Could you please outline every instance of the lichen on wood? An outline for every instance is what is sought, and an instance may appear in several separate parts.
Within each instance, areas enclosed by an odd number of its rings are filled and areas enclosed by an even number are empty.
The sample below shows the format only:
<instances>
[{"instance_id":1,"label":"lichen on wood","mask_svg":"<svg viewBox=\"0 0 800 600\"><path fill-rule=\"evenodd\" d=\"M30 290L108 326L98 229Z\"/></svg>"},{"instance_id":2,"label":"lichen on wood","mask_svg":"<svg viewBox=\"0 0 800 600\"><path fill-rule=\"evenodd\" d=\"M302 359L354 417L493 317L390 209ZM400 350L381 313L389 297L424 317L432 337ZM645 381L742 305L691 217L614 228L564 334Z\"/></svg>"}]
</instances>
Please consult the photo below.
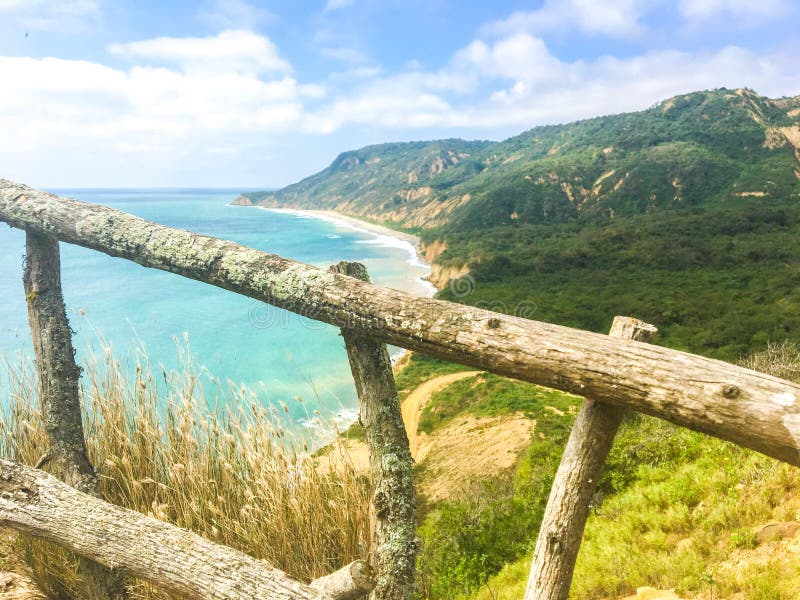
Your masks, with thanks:
<instances>
[{"instance_id":1,"label":"lichen on wood","mask_svg":"<svg viewBox=\"0 0 800 600\"><path fill-rule=\"evenodd\" d=\"M342 332L360 403L359 419L363 427L370 454L370 467L374 490L372 506L375 526L372 549L378 582L372 596L376 600L411 600L414 596L416 552L416 508L413 481L413 463L389 357L385 344L370 337L368 330L343 327ZM330 270L367 282L369 278L365 267L358 263L340 262Z\"/></svg>"},{"instance_id":2,"label":"lichen on wood","mask_svg":"<svg viewBox=\"0 0 800 600\"><path fill-rule=\"evenodd\" d=\"M26 235L26 257L23 282L36 361L39 385L39 398L48 444L46 454L39 462L66 483L84 492L100 497L97 477L87 455L82 421L79 390L80 369L75 361L70 328L66 314L61 286L59 245L57 239L28 231ZM127 597L123 579L119 573L94 562L80 560L79 568L92 597L114 599Z\"/></svg>"},{"instance_id":3,"label":"lichen on wood","mask_svg":"<svg viewBox=\"0 0 800 600\"><path fill-rule=\"evenodd\" d=\"M358 600L364 597L374 589L376 583L373 569L365 561L357 560L332 574L319 578L310 583L310 587L330 596L334 600Z\"/></svg>"},{"instance_id":4,"label":"lichen on wood","mask_svg":"<svg viewBox=\"0 0 800 600\"><path fill-rule=\"evenodd\" d=\"M196 534L137 512L110 504L65 484L45 472L0 458L0 524L61 545L108 567L118 567L133 575L181 597L214 600L352 600L372 585L369 569L358 561L345 566L341 571L307 585L294 579L265 562L228 547L216 544Z\"/></svg>"}]
</instances>

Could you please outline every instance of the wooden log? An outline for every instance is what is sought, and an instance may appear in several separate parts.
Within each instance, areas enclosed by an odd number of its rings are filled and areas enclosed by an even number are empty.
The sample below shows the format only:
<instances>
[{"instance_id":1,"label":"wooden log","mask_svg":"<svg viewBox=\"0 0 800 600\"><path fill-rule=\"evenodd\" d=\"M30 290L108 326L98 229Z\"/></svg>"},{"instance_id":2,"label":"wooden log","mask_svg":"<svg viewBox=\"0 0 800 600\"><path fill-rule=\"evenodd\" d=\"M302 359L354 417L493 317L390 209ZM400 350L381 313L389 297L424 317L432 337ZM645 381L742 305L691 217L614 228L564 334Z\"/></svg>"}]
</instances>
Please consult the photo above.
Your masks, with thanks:
<instances>
[{"instance_id":1,"label":"wooden log","mask_svg":"<svg viewBox=\"0 0 800 600\"><path fill-rule=\"evenodd\" d=\"M79 379L81 371L75 361L70 328L66 314L61 287L59 246L56 239L30 232L26 233L26 254L23 280L28 309L28 314L39 381L39 399L48 441L48 450L45 459L54 474L67 483L86 493L98 494L96 474L88 458L85 444L79 393Z\"/></svg>"},{"instance_id":2,"label":"wooden log","mask_svg":"<svg viewBox=\"0 0 800 600\"><path fill-rule=\"evenodd\" d=\"M534 551L525 600L564 600L568 598L575 564L591 502L605 462L625 413L624 408L590 400L585 401L576 419L554 480ZM615 317L609 336L646 342L651 342L658 330L653 326L629 317Z\"/></svg>"},{"instance_id":3,"label":"wooden log","mask_svg":"<svg viewBox=\"0 0 800 600\"><path fill-rule=\"evenodd\" d=\"M352 588L345 585L348 580L359 586L359 593L369 586L369 569L361 561L345 566L341 571L308 585L295 580L267 563L230 548L213 543L191 532L133 511L112 505L63 483L45 472L0 458L0 524L61 545L107 566L122 569L134 576L152 583L170 592L192 598L215 600L251 600L257 598L276 600L348 600L354 598ZM332 580L338 582L338 588L331 587Z\"/></svg>"},{"instance_id":4,"label":"wooden log","mask_svg":"<svg viewBox=\"0 0 800 600\"><path fill-rule=\"evenodd\" d=\"M229 242L156 224L110 208L69 200L0 179L0 220L135 262L209 283L336 326L363 330L371 338L483 370L570 392L656 416L733 442L796 465L800 464L800 385L722 362L635 341L620 342L606 336L431 299L418 298Z\"/></svg>"},{"instance_id":5,"label":"wooden log","mask_svg":"<svg viewBox=\"0 0 800 600\"><path fill-rule=\"evenodd\" d=\"M378 581L372 596L375 600L412 600L414 594L416 555L416 508L413 481L413 464L389 357L385 344L373 339L360 330L344 327L342 332L360 403L359 419L363 427L370 455L370 467L373 483L374 538L371 543ZM367 282L369 278L365 267L358 263L340 262L330 270Z\"/></svg>"},{"instance_id":6,"label":"wooden log","mask_svg":"<svg viewBox=\"0 0 800 600\"><path fill-rule=\"evenodd\" d=\"M369 594L375 587L374 573L369 564L364 561L359 560L353 562L336 572L318 579L311 582L310 587L336 600L357 600Z\"/></svg>"},{"instance_id":7,"label":"wooden log","mask_svg":"<svg viewBox=\"0 0 800 600\"><path fill-rule=\"evenodd\" d=\"M100 497L97 478L86 451L80 404L79 385L80 370L75 361L70 329L63 300L60 271L60 258L58 241L54 238L31 232L26 232L26 256L23 280L39 382L39 399L48 441L47 453L39 463L47 463L48 469L64 482L84 492ZM119 574L97 563L82 560L78 562L81 575L89 587L90 595L95 598L126 598L125 582Z\"/></svg>"}]
</instances>

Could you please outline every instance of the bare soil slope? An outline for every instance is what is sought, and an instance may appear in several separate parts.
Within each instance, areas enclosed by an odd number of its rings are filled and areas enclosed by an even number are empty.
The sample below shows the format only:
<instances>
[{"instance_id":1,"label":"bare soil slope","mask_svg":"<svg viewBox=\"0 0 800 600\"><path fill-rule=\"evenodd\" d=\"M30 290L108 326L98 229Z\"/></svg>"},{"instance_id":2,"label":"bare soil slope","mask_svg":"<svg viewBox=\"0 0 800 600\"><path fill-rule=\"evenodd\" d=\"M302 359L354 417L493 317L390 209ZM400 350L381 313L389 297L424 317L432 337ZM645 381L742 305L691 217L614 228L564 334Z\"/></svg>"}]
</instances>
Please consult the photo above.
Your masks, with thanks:
<instances>
[{"instance_id":1,"label":"bare soil slope","mask_svg":"<svg viewBox=\"0 0 800 600\"><path fill-rule=\"evenodd\" d=\"M402 413L408 434L412 457L422 468L418 483L418 492L428 502L436 502L450 497L473 481L495 475L514 466L521 452L528 446L537 423L520 413L495 417L482 417L466 416L457 419L430 434L418 431L421 412L434 394L457 381L478 375L479 371L466 371L439 376L425 382L415 389L402 403ZM342 448L358 471L368 472L369 456L366 444L358 440L345 440ZM320 457L319 469L327 471L332 463L341 463L329 453Z\"/></svg>"}]
</instances>

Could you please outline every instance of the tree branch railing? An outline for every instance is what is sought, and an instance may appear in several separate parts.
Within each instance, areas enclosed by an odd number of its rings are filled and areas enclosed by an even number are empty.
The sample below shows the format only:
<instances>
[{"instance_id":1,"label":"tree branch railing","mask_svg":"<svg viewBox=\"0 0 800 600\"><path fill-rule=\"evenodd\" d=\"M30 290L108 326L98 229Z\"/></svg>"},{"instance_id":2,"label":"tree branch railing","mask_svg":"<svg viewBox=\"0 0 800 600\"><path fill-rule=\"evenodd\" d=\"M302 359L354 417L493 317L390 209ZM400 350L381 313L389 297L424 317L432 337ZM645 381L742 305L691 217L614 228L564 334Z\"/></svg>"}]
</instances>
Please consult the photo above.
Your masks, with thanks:
<instances>
[{"instance_id":1,"label":"tree branch railing","mask_svg":"<svg viewBox=\"0 0 800 600\"><path fill-rule=\"evenodd\" d=\"M231 548L211 542L196 534L140 513L105 502L93 495L84 493L39 470L0 458L0 524L64 546L87 558L113 569L121 567L126 573L152 582L166 590L186 597L211 599L344 600L360 597L374 585L358 561L307 586L266 563Z\"/></svg>"},{"instance_id":2,"label":"tree branch railing","mask_svg":"<svg viewBox=\"0 0 800 600\"><path fill-rule=\"evenodd\" d=\"M413 463L389 356L385 345L357 330L341 328L360 404L359 420L363 427L370 456L370 468L374 490L372 501L372 520L374 524L372 547L378 577L373 597L397 600L413 600L416 571L416 508L413 481ZM362 264L343 262L331 267L331 271L353 277L361 281L370 281L366 269Z\"/></svg>"},{"instance_id":3,"label":"tree branch railing","mask_svg":"<svg viewBox=\"0 0 800 600\"><path fill-rule=\"evenodd\" d=\"M720 361L631 340L620 339L432 299L419 298L338 273L317 268L230 242L153 223L111 208L66 199L0 179L0 220L31 233L75 244L220 287L335 326L373 344L389 343L428 355L590 398L592 402L649 414L744 446L795 465L800 465L800 385ZM392 402L392 393L358 389L363 411L371 393L375 402ZM542 594L527 597L554 598L558 596Z\"/></svg>"},{"instance_id":4,"label":"tree branch railing","mask_svg":"<svg viewBox=\"0 0 800 600\"><path fill-rule=\"evenodd\" d=\"M540 527L532 561L525 600L546 599L567 600L575 564L591 502L612 444L626 412L624 408L587 399L577 416L552 485L550 495ZM608 336L650 343L658 331L654 326L629 317L615 317Z\"/></svg>"},{"instance_id":5,"label":"tree branch railing","mask_svg":"<svg viewBox=\"0 0 800 600\"><path fill-rule=\"evenodd\" d=\"M613 339L608 336L511 316L444 301L415 297L231 242L153 223L111 208L65 199L0 179L0 221L154 268L202 281L335 326L362 330L378 340L428 355L639 411L733 442L795 465L800 465L800 385L720 361L648 344Z\"/></svg>"}]
</instances>

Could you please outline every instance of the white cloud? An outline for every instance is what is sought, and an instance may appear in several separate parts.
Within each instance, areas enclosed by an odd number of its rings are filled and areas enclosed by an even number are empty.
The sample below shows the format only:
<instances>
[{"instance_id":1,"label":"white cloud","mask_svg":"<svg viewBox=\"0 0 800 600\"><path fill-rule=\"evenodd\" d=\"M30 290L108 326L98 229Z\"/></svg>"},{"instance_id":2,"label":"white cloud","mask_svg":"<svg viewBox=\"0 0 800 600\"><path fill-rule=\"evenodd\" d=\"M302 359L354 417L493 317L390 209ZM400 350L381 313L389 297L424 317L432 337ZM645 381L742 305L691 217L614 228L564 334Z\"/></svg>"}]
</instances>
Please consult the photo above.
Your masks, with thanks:
<instances>
[{"instance_id":1,"label":"white cloud","mask_svg":"<svg viewBox=\"0 0 800 600\"><path fill-rule=\"evenodd\" d=\"M775 96L800 94L800 69L792 52L765 54L733 46L710 52L655 51L629 58L601 57L591 61L563 61L552 55L543 41L528 34L515 33L490 44L478 39L456 53L447 68L437 72L412 72L372 80L341 96L307 120L307 126L325 132L344 127L349 123L368 123L377 126L411 128L458 128L465 131L488 130L499 128L527 128L539 124L563 122L600 115L643 109L658 101L680 93L719 87L751 87L762 93Z\"/></svg>"},{"instance_id":2,"label":"white cloud","mask_svg":"<svg viewBox=\"0 0 800 600\"><path fill-rule=\"evenodd\" d=\"M477 40L458 52L454 58L455 68L462 71L475 69L483 77L515 79L530 82L543 82L563 77L562 63L551 54L542 40L525 33L516 33L500 40L491 46L485 42Z\"/></svg>"},{"instance_id":3,"label":"white cloud","mask_svg":"<svg viewBox=\"0 0 800 600\"><path fill-rule=\"evenodd\" d=\"M242 62L274 67L277 52L268 40L229 45L216 42L226 34L211 38L165 38L115 47L115 51L134 59L147 58L181 65L151 66L142 63L122 70L92 62L44 58L0 57L0 80L6 82L7 93L0 95L0 131L3 139L15 139L15 149L73 145L86 147L134 150L174 148L200 136L212 136L215 147L228 147L238 135L289 135L293 132L330 133L353 124L402 129L462 128L465 135L498 127L525 127L641 108L677 93L720 86L748 86L767 94L780 95L800 92L800 71L791 53L769 55L734 47L703 53L659 51L628 58L601 57L591 61L563 61L554 56L540 38L518 32L490 43L478 39L455 53L447 67L437 71L414 70L386 75L375 69L361 69L331 77L326 86L319 82L301 83L285 73L289 66L277 63L284 72L275 77L240 68ZM214 71L184 67L205 60L220 63Z\"/></svg>"},{"instance_id":4,"label":"white cloud","mask_svg":"<svg viewBox=\"0 0 800 600\"><path fill-rule=\"evenodd\" d=\"M324 12L329 12L341 9L350 7L354 4L354 0L327 0L326 4L324 8Z\"/></svg>"},{"instance_id":5,"label":"white cloud","mask_svg":"<svg viewBox=\"0 0 800 600\"><path fill-rule=\"evenodd\" d=\"M319 111L306 115L303 126L305 131L315 133L331 133L349 124L368 125L374 127L403 128L413 128L430 127L440 125L453 110L450 104L440 96L424 91L395 85L391 81L376 83L360 93L350 97L337 99Z\"/></svg>"},{"instance_id":6,"label":"white cloud","mask_svg":"<svg viewBox=\"0 0 800 600\"><path fill-rule=\"evenodd\" d=\"M334 82L340 82L356 80L373 80L378 78L382 72L382 68L375 66L358 66L353 68L342 71L334 72L329 74L328 80Z\"/></svg>"},{"instance_id":7,"label":"white cloud","mask_svg":"<svg viewBox=\"0 0 800 600\"><path fill-rule=\"evenodd\" d=\"M654 2L650 0L545 0L543 6L536 10L515 12L505 19L491 23L484 28L485 33L502 35L522 31L538 34L546 32L574 29L591 34L599 34L616 37L629 37L641 34L645 30L640 21L647 10L653 7Z\"/></svg>"},{"instance_id":8,"label":"white cloud","mask_svg":"<svg viewBox=\"0 0 800 600\"><path fill-rule=\"evenodd\" d=\"M0 0L0 13L6 13L5 19L13 19L27 29L39 30L74 31L86 29L97 25L100 18L100 12L97 0Z\"/></svg>"},{"instance_id":9,"label":"white cloud","mask_svg":"<svg viewBox=\"0 0 800 600\"><path fill-rule=\"evenodd\" d=\"M288 74L290 68L267 38L248 32L227 32L211 38L166 38L116 46L112 49L135 63L127 68L116 68L97 62L44 58L0 56L0 81L5 82L0 99L0 139L14 141L0 147L2 175L33 183L46 178L73 183L90 182L94 185L168 184L179 176L183 182L204 180L219 185L224 179L255 182L259 174L246 170L240 156L246 156L246 165L263 165L271 153L265 151L280 135L286 139L304 129L306 105L322 102L328 90L319 82L300 82Z\"/></svg>"},{"instance_id":10,"label":"white cloud","mask_svg":"<svg viewBox=\"0 0 800 600\"><path fill-rule=\"evenodd\" d=\"M0 80L4 81L4 93L0 95L0 139L15 141L0 148L0 161L10 173L21 172L31 182L41 169L69 173L68 163L76 173L87 169L101 179L109 169L128 173L140 163L155 171L198 164L199 157L225 154L205 152L204 148L246 147L255 136L287 135L302 128L305 102L317 102L327 94L324 86L317 83L304 84L282 72L276 77L239 69L243 53L207 49L175 40L168 43L123 48L132 59L144 56L190 63L209 56L230 68L212 71L172 66L135 65L124 70L93 62L52 58L0 57ZM256 64L262 67L274 65L263 59L264 52L256 52ZM255 48L271 47L265 41Z\"/></svg>"},{"instance_id":11,"label":"white cloud","mask_svg":"<svg viewBox=\"0 0 800 600\"><path fill-rule=\"evenodd\" d=\"M734 18L743 19L763 20L785 16L792 11L792 6L785 0L679 0L679 10L684 17L691 21L705 21L723 15Z\"/></svg>"},{"instance_id":12,"label":"white cloud","mask_svg":"<svg viewBox=\"0 0 800 600\"><path fill-rule=\"evenodd\" d=\"M122 139L134 144L140 140L176 141L197 131L232 133L249 131L285 131L297 125L302 115L302 99L308 97L318 97L325 91L319 86L303 86L290 77L266 81L241 73L189 74L167 68L135 67L126 72L94 63L47 58L43 59L3 57L0 61L0 78L8 82L7 93L0 96L0 123L14 133L9 139L35 139L44 144L63 142L82 144L93 139L98 142Z\"/></svg>"},{"instance_id":13,"label":"white cloud","mask_svg":"<svg viewBox=\"0 0 800 600\"><path fill-rule=\"evenodd\" d=\"M516 29L506 34L475 40L455 52L442 68L427 71L418 63L409 63L392 73L366 65L333 74L320 81L299 81L270 39L250 31L230 30L207 38L161 38L111 46L109 50L132 61L128 67L114 67L97 62L52 58L0 57L0 80L5 83L0 99L0 139L14 141L0 147L1 176L11 176L34 183L41 169L75 179L82 172L83 183L122 185L121 181L93 180L92 175L142 172L148 183L169 182L170 172L188 173L180 183L188 183L194 173L244 173L252 181L273 176L259 170L268 156L281 161L285 152L312 153L327 143L331 153L354 145L352 133L367 131L384 139L446 135L493 137L538 125L644 108L671 95L707 88L748 86L770 96L800 94L800 67L792 50L760 51L731 46L711 51L658 50L627 57L602 56L584 60L564 60L553 54L540 36ZM293 176L314 170L296 155ZM273 177L290 177L285 163ZM341 136L324 142L317 136L337 133Z\"/></svg>"},{"instance_id":14,"label":"white cloud","mask_svg":"<svg viewBox=\"0 0 800 600\"><path fill-rule=\"evenodd\" d=\"M351 21L349 16L345 18L336 18L336 16L323 15L315 17L313 34L311 38L313 45L322 56L353 65L362 65L376 62L368 53L363 43L361 27L363 27L363 23L358 24L358 19ZM330 9L326 7L325 12L346 6L342 4Z\"/></svg>"},{"instance_id":15,"label":"white cloud","mask_svg":"<svg viewBox=\"0 0 800 600\"><path fill-rule=\"evenodd\" d=\"M453 117L454 124L493 126L564 122L593 116L641 109L676 94L718 87L751 87L763 93L777 95L800 91L800 76L789 55L776 56L771 60L743 48L729 47L712 53L696 54L673 51L660 51L626 59L603 57L591 62L560 63L559 76L543 85L520 79L494 92L478 111L474 106Z\"/></svg>"},{"instance_id":16,"label":"white cloud","mask_svg":"<svg viewBox=\"0 0 800 600\"><path fill-rule=\"evenodd\" d=\"M109 46L110 53L134 59L148 59L157 63L178 64L187 69L212 70L216 71L287 72L291 70L289 63L279 56L276 46L266 37L247 30L228 30L212 37L188 37L182 38L166 37Z\"/></svg>"},{"instance_id":17,"label":"white cloud","mask_svg":"<svg viewBox=\"0 0 800 600\"><path fill-rule=\"evenodd\" d=\"M27 5L29 0L0 0L0 11L9 11L18 9Z\"/></svg>"},{"instance_id":18,"label":"white cloud","mask_svg":"<svg viewBox=\"0 0 800 600\"><path fill-rule=\"evenodd\" d=\"M344 46L339 47L327 47L321 49L321 53L325 56L347 63L354 64L362 64L369 61L364 53L355 48Z\"/></svg>"}]
</instances>

